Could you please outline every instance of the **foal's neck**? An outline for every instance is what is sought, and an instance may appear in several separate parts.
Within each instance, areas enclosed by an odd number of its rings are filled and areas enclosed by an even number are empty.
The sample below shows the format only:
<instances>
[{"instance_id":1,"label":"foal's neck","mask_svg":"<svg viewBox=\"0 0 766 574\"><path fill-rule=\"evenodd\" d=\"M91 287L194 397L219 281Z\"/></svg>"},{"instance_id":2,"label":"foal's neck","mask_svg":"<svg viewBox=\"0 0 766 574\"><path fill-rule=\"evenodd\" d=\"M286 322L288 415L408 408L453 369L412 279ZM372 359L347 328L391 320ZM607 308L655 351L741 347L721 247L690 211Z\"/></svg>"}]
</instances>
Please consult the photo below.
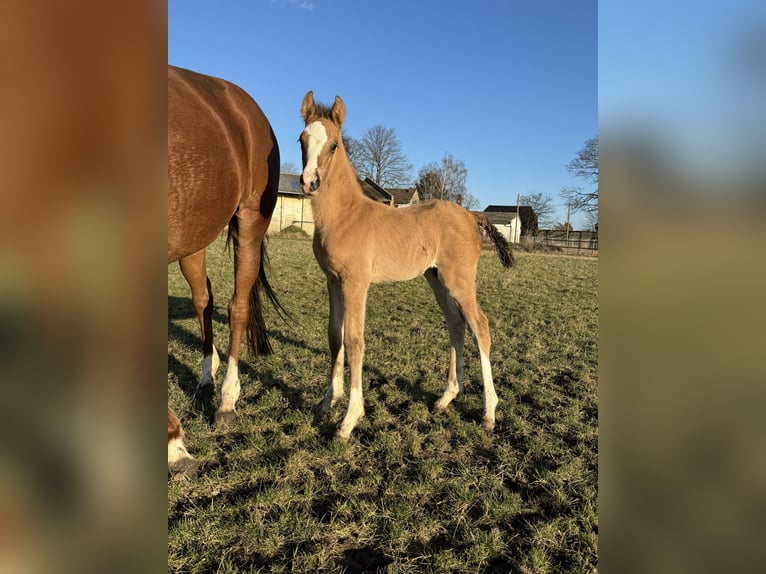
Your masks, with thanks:
<instances>
[{"instance_id":1,"label":"foal's neck","mask_svg":"<svg viewBox=\"0 0 766 574\"><path fill-rule=\"evenodd\" d=\"M354 218L352 212L356 206L366 201L372 201L364 193L360 185L355 172L346 153L341 153L335 159L335 164L331 173L323 179L317 195L312 197L312 207L316 227L323 228L334 225L339 220Z\"/></svg>"}]
</instances>

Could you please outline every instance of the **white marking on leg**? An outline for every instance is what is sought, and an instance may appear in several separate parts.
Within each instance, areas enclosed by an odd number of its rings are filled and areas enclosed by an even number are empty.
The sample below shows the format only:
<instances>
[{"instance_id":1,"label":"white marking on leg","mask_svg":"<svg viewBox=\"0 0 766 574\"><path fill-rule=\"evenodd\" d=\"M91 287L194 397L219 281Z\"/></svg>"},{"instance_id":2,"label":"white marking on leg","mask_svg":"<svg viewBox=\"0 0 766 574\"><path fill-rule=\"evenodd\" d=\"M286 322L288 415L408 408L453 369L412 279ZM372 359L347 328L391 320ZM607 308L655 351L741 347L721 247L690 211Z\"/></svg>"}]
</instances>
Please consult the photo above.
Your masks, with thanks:
<instances>
[{"instance_id":1,"label":"white marking on leg","mask_svg":"<svg viewBox=\"0 0 766 574\"><path fill-rule=\"evenodd\" d=\"M483 382L484 414L484 425L487 430L492 430L495 423L495 411L498 400L494 387L491 367L489 357L480 350L480 356Z\"/></svg>"},{"instance_id":2,"label":"white marking on leg","mask_svg":"<svg viewBox=\"0 0 766 574\"><path fill-rule=\"evenodd\" d=\"M344 348L342 345L336 357L335 365L334 363L333 368L331 386L331 400L330 407L334 406L344 395L344 363L345 357Z\"/></svg>"},{"instance_id":3,"label":"white marking on leg","mask_svg":"<svg viewBox=\"0 0 766 574\"><path fill-rule=\"evenodd\" d=\"M168 443L168 466L171 467L175 464L183 460L191 459L193 458L188 452L181 437L171 439Z\"/></svg>"},{"instance_id":4,"label":"white marking on leg","mask_svg":"<svg viewBox=\"0 0 766 574\"><path fill-rule=\"evenodd\" d=\"M220 365L220 358L217 350L214 344L213 347L212 359L211 372L213 379Z\"/></svg>"},{"instance_id":5,"label":"white marking on leg","mask_svg":"<svg viewBox=\"0 0 766 574\"><path fill-rule=\"evenodd\" d=\"M442 396L437 402L434 407L434 411L437 413L446 409L453 399L457 397L462 390L462 353L458 353L453 346L450 351L450 364L447 384L444 392Z\"/></svg>"},{"instance_id":6,"label":"white marking on leg","mask_svg":"<svg viewBox=\"0 0 766 574\"><path fill-rule=\"evenodd\" d=\"M221 389L221 404L218 412L233 412L235 409L235 404L240 394L241 387L238 372L238 361L230 356L228 360L227 373Z\"/></svg>"},{"instance_id":7,"label":"white marking on leg","mask_svg":"<svg viewBox=\"0 0 766 574\"><path fill-rule=\"evenodd\" d=\"M357 387L352 386L349 393L349 403L346 415L341 425L336 434L338 438L344 439L348 439L351 433L357 424L360 418L364 417L364 412L363 397L361 385Z\"/></svg>"},{"instance_id":8,"label":"white marking on leg","mask_svg":"<svg viewBox=\"0 0 766 574\"><path fill-rule=\"evenodd\" d=\"M321 401L314 410L315 418L319 419L326 415L329 411L344 395L344 347L341 345L332 368L331 380Z\"/></svg>"},{"instance_id":9,"label":"white marking on leg","mask_svg":"<svg viewBox=\"0 0 766 574\"><path fill-rule=\"evenodd\" d=\"M211 355L203 357L202 366L202 374L198 384L198 388L208 385L214 385L214 377L220 363L220 359L214 346L213 351Z\"/></svg>"}]
</instances>

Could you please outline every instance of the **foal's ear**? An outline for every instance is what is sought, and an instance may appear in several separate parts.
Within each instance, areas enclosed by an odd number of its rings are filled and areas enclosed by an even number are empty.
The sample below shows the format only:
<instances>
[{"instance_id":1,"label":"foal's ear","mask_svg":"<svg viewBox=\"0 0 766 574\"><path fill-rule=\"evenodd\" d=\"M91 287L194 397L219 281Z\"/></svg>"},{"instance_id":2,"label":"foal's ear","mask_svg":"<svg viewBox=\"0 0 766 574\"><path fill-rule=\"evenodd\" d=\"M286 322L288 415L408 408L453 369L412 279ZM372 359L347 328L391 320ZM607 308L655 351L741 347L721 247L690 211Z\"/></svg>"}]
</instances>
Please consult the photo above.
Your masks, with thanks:
<instances>
[{"instance_id":1,"label":"foal's ear","mask_svg":"<svg viewBox=\"0 0 766 574\"><path fill-rule=\"evenodd\" d=\"M314 101L313 95L313 91L308 91L304 97L301 107L301 113L302 117L306 123L315 116L316 112L316 105Z\"/></svg>"},{"instance_id":2,"label":"foal's ear","mask_svg":"<svg viewBox=\"0 0 766 574\"><path fill-rule=\"evenodd\" d=\"M340 127L343 123L345 119L346 110L343 102L341 98L336 95L335 100L333 106L331 110L331 117L333 121L336 125Z\"/></svg>"}]
</instances>

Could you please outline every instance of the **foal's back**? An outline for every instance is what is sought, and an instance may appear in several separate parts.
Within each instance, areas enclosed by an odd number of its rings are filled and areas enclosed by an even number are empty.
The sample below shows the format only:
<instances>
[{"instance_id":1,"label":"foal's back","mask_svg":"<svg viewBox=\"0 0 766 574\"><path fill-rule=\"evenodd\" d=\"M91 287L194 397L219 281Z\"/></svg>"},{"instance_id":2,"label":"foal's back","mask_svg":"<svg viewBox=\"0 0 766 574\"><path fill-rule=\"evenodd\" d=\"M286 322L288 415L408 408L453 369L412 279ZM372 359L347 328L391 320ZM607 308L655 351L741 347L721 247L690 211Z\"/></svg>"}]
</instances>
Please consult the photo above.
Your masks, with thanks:
<instances>
[{"instance_id":1,"label":"foal's back","mask_svg":"<svg viewBox=\"0 0 766 574\"><path fill-rule=\"evenodd\" d=\"M368 204L370 209L360 222L360 234L354 241L343 243L350 257L359 259L362 265L368 264L370 268L371 282L403 281L419 276L432 267L462 266L472 275L475 271L481 251L481 234L473 215L455 203L441 200L429 200L409 207L396 209L373 203Z\"/></svg>"}]
</instances>

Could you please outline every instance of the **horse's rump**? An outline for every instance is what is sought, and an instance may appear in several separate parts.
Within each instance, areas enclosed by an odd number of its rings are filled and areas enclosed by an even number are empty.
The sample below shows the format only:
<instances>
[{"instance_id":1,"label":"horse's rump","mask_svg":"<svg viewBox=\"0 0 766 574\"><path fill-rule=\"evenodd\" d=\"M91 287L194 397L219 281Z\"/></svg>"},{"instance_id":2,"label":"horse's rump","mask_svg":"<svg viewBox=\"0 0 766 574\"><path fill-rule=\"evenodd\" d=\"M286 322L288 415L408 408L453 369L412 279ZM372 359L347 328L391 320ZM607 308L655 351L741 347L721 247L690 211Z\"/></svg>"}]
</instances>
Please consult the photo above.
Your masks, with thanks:
<instances>
[{"instance_id":1,"label":"horse's rump","mask_svg":"<svg viewBox=\"0 0 766 574\"><path fill-rule=\"evenodd\" d=\"M279 154L277 142L267 119L255 101L239 87L224 80L169 66L168 77L168 262L173 261L200 250L211 243L230 220L240 205L257 210L266 220L270 217L276 203L279 166Z\"/></svg>"}]
</instances>

